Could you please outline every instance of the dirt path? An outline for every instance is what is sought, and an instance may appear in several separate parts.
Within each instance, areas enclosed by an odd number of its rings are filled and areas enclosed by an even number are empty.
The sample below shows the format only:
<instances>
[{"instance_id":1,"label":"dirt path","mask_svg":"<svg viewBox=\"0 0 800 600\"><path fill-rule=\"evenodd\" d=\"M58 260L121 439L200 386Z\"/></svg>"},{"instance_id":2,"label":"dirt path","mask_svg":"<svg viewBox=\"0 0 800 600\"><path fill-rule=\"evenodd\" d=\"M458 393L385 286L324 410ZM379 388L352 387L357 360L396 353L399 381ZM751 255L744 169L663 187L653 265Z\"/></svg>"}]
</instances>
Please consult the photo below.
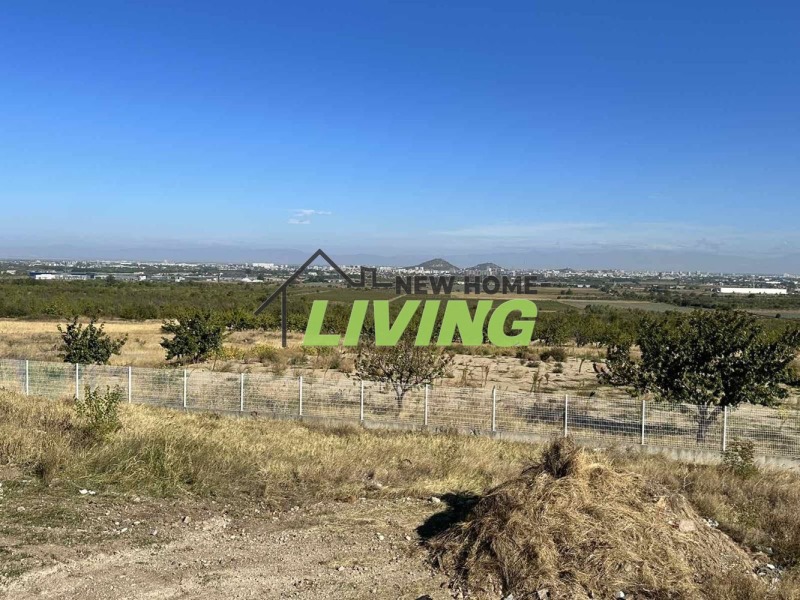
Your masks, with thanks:
<instances>
[{"instance_id":1,"label":"dirt path","mask_svg":"<svg viewBox=\"0 0 800 600\"><path fill-rule=\"evenodd\" d=\"M21 575L0 589L0 598L79 598L83 600L129 599L222 598L227 600L277 598L316 599L328 598L345 599L377 598L414 599L427 595L436 600L452 598L442 575L431 571L415 529L442 506L412 499L404 500L363 500L352 503L324 503L273 515L253 515L234 517L222 513L184 522L166 514L169 542L145 546L112 544L109 551L92 550L86 557L71 556L62 562ZM58 555L58 548L47 548L48 553ZM152 528L158 517L146 525Z\"/></svg>"}]
</instances>

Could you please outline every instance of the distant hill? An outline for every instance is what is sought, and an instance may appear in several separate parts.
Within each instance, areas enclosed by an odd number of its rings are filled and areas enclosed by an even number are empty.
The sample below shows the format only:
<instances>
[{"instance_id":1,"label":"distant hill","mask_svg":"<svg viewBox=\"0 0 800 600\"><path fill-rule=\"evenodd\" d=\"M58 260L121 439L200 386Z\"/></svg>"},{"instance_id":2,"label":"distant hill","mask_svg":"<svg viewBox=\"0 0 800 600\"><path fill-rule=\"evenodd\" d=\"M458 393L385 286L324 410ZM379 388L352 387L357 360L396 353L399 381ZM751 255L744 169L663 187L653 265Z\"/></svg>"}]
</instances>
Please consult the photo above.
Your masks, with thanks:
<instances>
[{"instance_id":1,"label":"distant hill","mask_svg":"<svg viewBox=\"0 0 800 600\"><path fill-rule=\"evenodd\" d=\"M447 271L455 272L456 271L461 271L461 269L444 259L440 258L436 258L431 260L426 261L414 266L415 268L419 267L430 270Z\"/></svg>"},{"instance_id":2,"label":"distant hill","mask_svg":"<svg viewBox=\"0 0 800 600\"><path fill-rule=\"evenodd\" d=\"M483 271L494 270L503 270L503 267L495 263L491 262L487 262L485 263L481 263L471 267L465 270Z\"/></svg>"}]
</instances>

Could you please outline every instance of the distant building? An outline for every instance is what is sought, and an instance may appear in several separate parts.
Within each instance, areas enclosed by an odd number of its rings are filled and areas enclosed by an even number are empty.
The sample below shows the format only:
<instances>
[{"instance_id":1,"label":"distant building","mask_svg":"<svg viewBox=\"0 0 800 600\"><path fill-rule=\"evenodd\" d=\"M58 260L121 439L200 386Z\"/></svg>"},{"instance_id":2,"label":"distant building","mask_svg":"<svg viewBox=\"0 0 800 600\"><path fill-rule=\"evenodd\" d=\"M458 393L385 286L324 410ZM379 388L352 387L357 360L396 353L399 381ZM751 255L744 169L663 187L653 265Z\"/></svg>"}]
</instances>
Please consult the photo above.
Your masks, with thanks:
<instances>
[{"instance_id":1,"label":"distant building","mask_svg":"<svg viewBox=\"0 0 800 600\"><path fill-rule=\"evenodd\" d=\"M749 295L753 294L762 295L787 295L787 289L779 288L745 288L725 287L721 287L716 290L717 292L725 294L732 294Z\"/></svg>"},{"instance_id":2,"label":"distant building","mask_svg":"<svg viewBox=\"0 0 800 600\"><path fill-rule=\"evenodd\" d=\"M38 273L34 272L30 274L32 279L37 280L55 280L57 277L57 275L53 273Z\"/></svg>"}]
</instances>

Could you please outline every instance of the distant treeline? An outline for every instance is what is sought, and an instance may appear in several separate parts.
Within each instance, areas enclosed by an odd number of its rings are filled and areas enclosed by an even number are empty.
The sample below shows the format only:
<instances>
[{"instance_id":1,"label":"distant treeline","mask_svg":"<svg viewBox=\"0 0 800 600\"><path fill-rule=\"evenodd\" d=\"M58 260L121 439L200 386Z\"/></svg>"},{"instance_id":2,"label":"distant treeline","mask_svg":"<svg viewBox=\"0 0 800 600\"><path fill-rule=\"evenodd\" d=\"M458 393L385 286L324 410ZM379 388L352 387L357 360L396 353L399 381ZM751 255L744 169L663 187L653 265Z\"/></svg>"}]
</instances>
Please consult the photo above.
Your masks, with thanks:
<instances>
[{"instance_id":1,"label":"distant treeline","mask_svg":"<svg viewBox=\"0 0 800 600\"><path fill-rule=\"evenodd\" d=\"M648 294L647 299L657 302L662 302L684 307L706 308L758 309L795 310L800 309L800 295L760 295L756 294L746 295L693 292L676 292L659 290Z\"/></svg>"},{"instance_id":2,"label":"distant treeline","mask_svg":"<svg viewBox=\"0 0 800 600\"><path fill-rule=\"evenodd\" d=\"M235 311L246 307L254 310L267 296L274 287L257 284L138 282L126 282L110 280L90 281L38 281L27 279L0 281L0 317L39 318L68 318L75 315L102 318L116 318L136 320L173 318L192 310Z\"/></svg>"},{"instance_id":3,"label":"distant treeline","mask_svg":"<svg viewBox=\"0 0 800 600\"><path fill-rule=\"evenodd\" d=\"M276 287L259 284L233 283L193 283L94 281L37 281L20 279L0 282L0 317L69 319L75 316L103 319L156 320L172 319L196 312L211 312L230 330L277 330L280 326L280 302L276 301L257 317L253 312ZM539 312L534 337L551 346L574 343L580 346L596 345L601 346L634 341L641 319L660 317L644 311L593 305L583 310L570 308L553 312ZM287 326L292 331L305 332L312 301L318 299L329 300L322 332L343 334L347 326L353 299L368 297L385 299L390 296L377 290L368 291L326 287L299 286L290 288L287 306ZM785 320L761 319L770 331L781 331L790 324ZM390 303L390 312L394 318L402 305L402 300ZM373 324L370 310L363 330L368 333Z\"/></svg>"}]
</instances>

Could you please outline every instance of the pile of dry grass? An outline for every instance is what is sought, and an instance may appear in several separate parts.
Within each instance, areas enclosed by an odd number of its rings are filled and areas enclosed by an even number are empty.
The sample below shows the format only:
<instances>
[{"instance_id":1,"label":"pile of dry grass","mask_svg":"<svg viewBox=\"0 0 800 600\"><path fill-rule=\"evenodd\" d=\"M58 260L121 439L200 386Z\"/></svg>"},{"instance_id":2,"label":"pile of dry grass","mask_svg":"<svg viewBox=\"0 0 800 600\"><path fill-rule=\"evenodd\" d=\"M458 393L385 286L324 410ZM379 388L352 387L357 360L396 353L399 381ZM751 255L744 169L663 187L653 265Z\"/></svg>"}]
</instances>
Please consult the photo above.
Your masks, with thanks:
<instances>
[{"instance_id":1,"label":"pile of dry grass","mask_svg":"<svg viewBox=\"0 0 800 600\"><path fill-rule=\"evenodd\" d=\"M471 598L500 598L512 592L517 599L532 598L568 599L613 598L622 590L628 599L765 598L768 592L752 575L753 563L746 553L723 533L708 526L681 495L670 495L636 475L613 468L605 458L578 449L568 440L559 440L546 449L540 462L524 471L521 475L489 491L475 505L466 519L430 541L437 563L453 575L453 584Z\"/></svg>"}]
</instances>

